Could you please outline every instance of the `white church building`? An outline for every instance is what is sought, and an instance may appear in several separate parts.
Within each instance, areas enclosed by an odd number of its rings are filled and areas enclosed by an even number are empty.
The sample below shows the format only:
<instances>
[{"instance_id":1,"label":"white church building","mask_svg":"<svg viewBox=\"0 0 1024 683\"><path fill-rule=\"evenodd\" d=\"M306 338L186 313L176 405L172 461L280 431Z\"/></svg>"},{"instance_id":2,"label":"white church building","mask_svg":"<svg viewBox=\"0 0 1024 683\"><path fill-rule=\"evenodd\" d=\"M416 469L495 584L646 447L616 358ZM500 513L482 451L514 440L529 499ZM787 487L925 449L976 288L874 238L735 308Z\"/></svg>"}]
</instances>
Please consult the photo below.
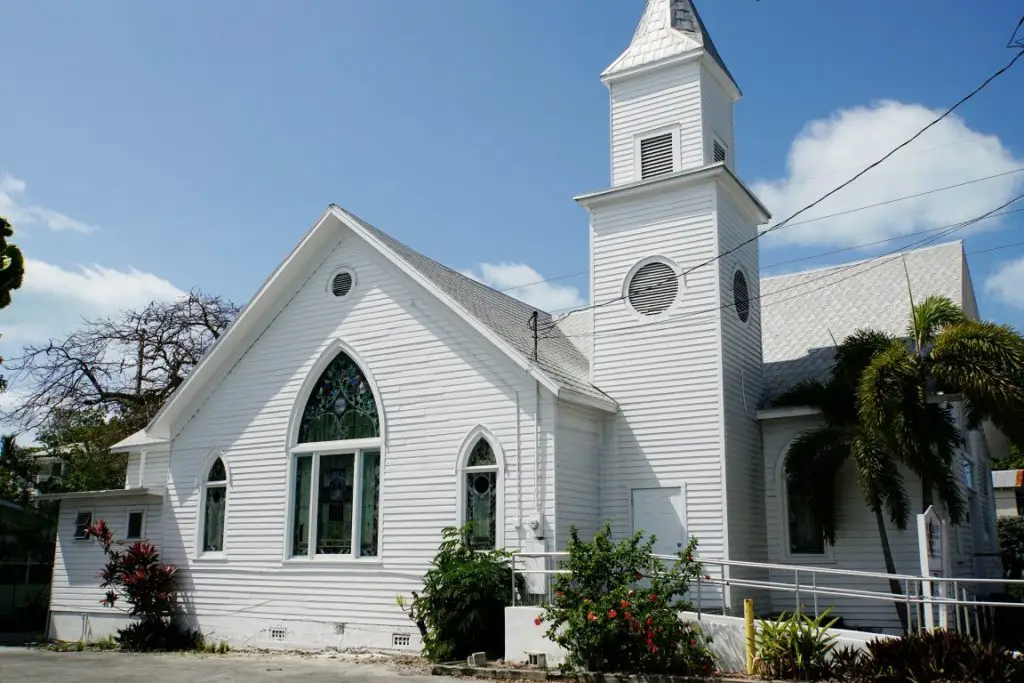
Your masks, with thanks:
<instances>
[{"instance_id":1,"label":"white church building","mask_svg":"<svg viewBox=\"0 0 1024 683\"><path fill-rule=\"evenodd\" d=\"M770 214L736 173L733 108L741 93L690 0L650 0L632 44L600 75L610 94L611 187L575 198L589 212L590 307L554 317L439 264L335 204L322 213L148 427L115 447L130 454L124 490L68 494L62 500L52 586L50 636L70 640L99 638L125 622L124 614L102 607L96 574L104 561L99 546L81 538L85 524L104 518L120 538L149 540L179 569L185 611L208 637L241 646L418 648L419 634L395 599L418 588L445 527L475 520L477 545L535 552L564 550L570 525L591 536L606 519L620 537L640 529L657 534L659 550L672 553L694 535L702 558L885 571L877 531L852 472L842 473L836 546L826 546L807 512L787 496L782 465L789 441L821 420L812 409L770 409L771 397L804 379L828 373L834 341L864 326L902 333L909 312L908 281L915 297L944 293L978 315L962 243L953 242L875 260L761 279L757 235ZM961 455L971 520L953 531L953 572L965 576L990 575L996 544L988 449L996 444L975 431ZM847 625L886 630L899 625L892 604L837 597L827 601ZM889 529L898 572L919 573L917 533ZM793 608L793 594L752 591L762 614ZM752 590L726 588L725 603L735 609ZM840 580L836 584L887 590L886 581ZM790 578L777 571L747 570L743 576Z\"/></svg>"}]
</instances>

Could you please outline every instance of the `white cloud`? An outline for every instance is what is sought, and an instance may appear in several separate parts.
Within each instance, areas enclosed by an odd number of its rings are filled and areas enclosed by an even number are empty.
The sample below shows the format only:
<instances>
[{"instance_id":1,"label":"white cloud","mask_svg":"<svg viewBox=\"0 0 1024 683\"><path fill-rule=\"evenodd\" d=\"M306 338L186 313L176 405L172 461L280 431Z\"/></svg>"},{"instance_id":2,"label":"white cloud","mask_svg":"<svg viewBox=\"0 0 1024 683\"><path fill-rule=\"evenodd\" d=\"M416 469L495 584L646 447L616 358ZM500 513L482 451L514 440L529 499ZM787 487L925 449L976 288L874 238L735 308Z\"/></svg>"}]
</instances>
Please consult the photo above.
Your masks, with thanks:
<instances>
[{"instance_id":1,"label":"white cloud","mask_svg":"<svg viewBox=\"0 0 1024 683\"><path fill-rule=\"evenodd\" d=\"M1010 306L1024 310L1024 257L1002 264L997 271L986 280L985 289L990 296Z\"/></svg>"},{"instance_id":2,"label":"white cloud","mask_svg":"<svg viewBox=\"0 0 1024 683\"><path fill-rule=\"evenodd\" d=\"M585 302L577 288L550 282L540 282L545 278L527 264L507 263L496 264L480 263L477 270L463 271L464 274L520 300L548 312L582 306Z\"/></svg>"},{"instance_id":3,"label":"white cloud","mask_svg":"<svg viewBox=\"0 0 1024 683\"><path fill-rule=\"evenodd\" d=\"M25 280L22 288L13 293L13 303L4 310L4 320L0 329L7 355L14 355L9 345L42 341L69 331L79 324L83 318L114 315L123 310L142 307L155 300L168 300L183 296L183 292L168 281L156 275L132 269L122 270L95 265L68 269L38 260L27 259Z\"/></svg>"},{"instance_id":4,"label":"white cloud","mask_svg":"<svg viewBox=\"0 0 1024 683\"><path fill-rule=\"evenodd\" d=\"M84 233L89 233L95 231L96 227L77 220L57 211L39 206L26 203L22 200L27 186L23 180L7 174L0 174L0 215L4 215L13 223L16 228L26 224L41 224L54 231L70 231Z\"/></svg>"},{"instance_id":5,"label":"white cloud","mask_svg":"<svg viewBox=\"0 0 1024 683\"><path fill-rule=\"evenodd\" d=\"M1024 167L1024 160L1016 159L997 137L971 130L962 119L953 114L859 180L766 238L782 244L850 246L952 224L983 214L1015 196L1024 182L1024 173L1018 173L818 221L796 225L807 220L989 176ZM941 113L918 104L884 101L872 105L837 111L832 117L810 122L791 144L785 178L754 183L753 190L774 214L774 223L783 220L843 182L928 124ZM991 227L999 222L995 220L980 224Z\"/></svg>"}]
</instances>

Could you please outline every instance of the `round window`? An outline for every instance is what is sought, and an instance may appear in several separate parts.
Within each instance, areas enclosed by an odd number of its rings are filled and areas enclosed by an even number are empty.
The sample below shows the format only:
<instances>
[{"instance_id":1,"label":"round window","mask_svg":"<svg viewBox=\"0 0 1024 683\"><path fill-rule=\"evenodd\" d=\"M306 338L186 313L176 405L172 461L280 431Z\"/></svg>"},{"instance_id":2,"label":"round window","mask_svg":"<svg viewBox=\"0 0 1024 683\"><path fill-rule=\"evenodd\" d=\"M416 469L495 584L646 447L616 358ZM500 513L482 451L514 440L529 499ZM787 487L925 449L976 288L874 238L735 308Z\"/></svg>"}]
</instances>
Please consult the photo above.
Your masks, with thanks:
<instances>
[{"instance_id":1,"label":"round window","mask_svg":"<svg viewBox=\"0 0 1024 683\"><path fill-rule=\"evenodd\" d=\"M670 308L675 301L679 291L679 277L671 265L662 261L653 261L645 264L636 270L628 284L627 297L632 308L642 315L651 316L661 314Z\"/></svg>"},{"instance_id":2,"label":"round window","mask_svg":"<svg viewBox=\"0 0 1024 683\"><path fill-rule=\"evenodd\" d=\"M733 282L733 294L735 311L740 320L744 323L748 321L750 313L750 297L749 288L746 276L742 270L738 270L734 273Z\"/></svg>"},{"instance_id":3,"label":"round window","mask_svg":"<svg viewBox=\"0 0 1024 683\"><path fill-rule=\"evenodd\" d=\"M336 297L344 297L349 293L353 285L353 277L351 273L347 271L343 271L335 274L332 279L330 285L330 292Z\"/></svg>"}]
</instances>

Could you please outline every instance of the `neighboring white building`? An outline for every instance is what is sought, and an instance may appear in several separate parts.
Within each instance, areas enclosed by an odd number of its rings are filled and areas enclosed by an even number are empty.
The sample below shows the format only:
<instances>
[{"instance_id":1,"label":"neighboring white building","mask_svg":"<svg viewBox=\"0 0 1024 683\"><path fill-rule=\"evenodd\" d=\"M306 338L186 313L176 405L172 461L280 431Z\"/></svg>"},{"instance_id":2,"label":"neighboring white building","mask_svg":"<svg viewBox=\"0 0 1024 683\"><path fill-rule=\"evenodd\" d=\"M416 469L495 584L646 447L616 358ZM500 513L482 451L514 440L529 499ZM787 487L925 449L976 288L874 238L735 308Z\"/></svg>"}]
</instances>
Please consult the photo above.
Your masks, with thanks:
<instances>
[{"instance_id":1,"label":"neighboring white building","mask_svg":"<svg viewBox=\"0 0 1024 683\"><path fill-rule=\"evenodd\" d=\"M736 175L732 107L741 94L689 0L651 0L630 46L601 76L611 95L611 188L576 198L590 214L591 297L602 305L556 319L417 253L338 206L330 206L269 278L224 335L147 428L116 447L130 454L125 490L67 495L63 501L53 580L51 636L70 639L103 635L119 623L117 613L100 607L96 573L103 560L96 544L75 539L86 521L104 518L119 534L149 539L178 567L188 613L209 636L239 645L417 647L419 634L394 599L417 589L445 527L476 519L480 546L536 551L563 549L571 524L589 536L607 519L620 536L639 528L658 534L659 550L672 553L694 534L702 557L884 570L875 528L852 479L842 495L836 548L803 537L805 515L787 506L780 464L790 439L819 419L807 410L764 410L770 397L801 379L827 373L835 339L866 325L901 333L908 317L907 274L915 296L945 293L977 314L961 243L910 252L904 258L760 280L757 235L769 213ZM972 514L970 524L957 530L956 572L966 575L992 571L979 558L994 552L994 513L985 438L973 433L963 461ZM883 629L897 623L891 605L839 601L835 609L849 624ZM899 571L918 573L916 532L890 532ZM791 607L792 598L757 593L758 606L765 613ZM734 608L749 594L734 588L725 597Z\"/></svg>"},{"instance_id":2,"label":"neighboring white building","mask_svg":"<svg viewBox=\"0 0 1024 683\"><path fill-rule=\"evenodd\" d=\"M1024 470L997 470L992 472L992 482L995 492L996 513L998 518L1007 517L1018 517L1024 515Z\"/></svg>"}]
</instances>

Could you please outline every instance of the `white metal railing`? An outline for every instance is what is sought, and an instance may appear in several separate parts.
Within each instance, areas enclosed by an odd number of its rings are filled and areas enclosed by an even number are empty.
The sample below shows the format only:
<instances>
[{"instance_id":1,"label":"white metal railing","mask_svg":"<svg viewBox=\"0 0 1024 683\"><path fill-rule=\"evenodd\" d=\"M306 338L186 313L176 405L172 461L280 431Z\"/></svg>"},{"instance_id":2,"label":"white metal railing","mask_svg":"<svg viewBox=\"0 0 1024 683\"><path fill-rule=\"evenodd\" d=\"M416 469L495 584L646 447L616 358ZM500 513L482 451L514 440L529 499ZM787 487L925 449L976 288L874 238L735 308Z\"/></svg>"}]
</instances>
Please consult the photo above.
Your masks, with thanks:
<instances>
[{"instance_id":1,"label":"white metal railing","mask_svg":"<svg viewBox=\"0 0 1024 683\"><path fill-rule=\"evenodd\" d=\"M904 605L910 629L919 629L933 623L944 628L952 627L969 635L980 633L983 612L995 607L1024 608L1024 603L1001 602L981 599L985 587L996 586L1024 585L1024 580L909 575L784 564L762 563L697 557L697 561L710 573L701 572L691 590L693 603L698 615L712 612L708 605L720 602L722 614L729 614L729 596L727 590L731 587L747 588L793 594L796 609L803 609L801 600L804 595L810 598L815 616L819 614L819 596L850 598ZM551 576L570 573L560 566L560 560L569 557L567 552L516 553L512 557L513 582L516 576L543 576L545 589L531 594L539 602L551 602ZM903 594L866 588L830 585L824 582L830 577L863 581L894 580L900 583ZM736 569L746 569L764 573L761 578L743 578L732 575ZM674 564L680 558L672 555L654 555L667 564ZM772 573L792 574L792 581L772 580Z\"/></svg>"}]
</instances>

